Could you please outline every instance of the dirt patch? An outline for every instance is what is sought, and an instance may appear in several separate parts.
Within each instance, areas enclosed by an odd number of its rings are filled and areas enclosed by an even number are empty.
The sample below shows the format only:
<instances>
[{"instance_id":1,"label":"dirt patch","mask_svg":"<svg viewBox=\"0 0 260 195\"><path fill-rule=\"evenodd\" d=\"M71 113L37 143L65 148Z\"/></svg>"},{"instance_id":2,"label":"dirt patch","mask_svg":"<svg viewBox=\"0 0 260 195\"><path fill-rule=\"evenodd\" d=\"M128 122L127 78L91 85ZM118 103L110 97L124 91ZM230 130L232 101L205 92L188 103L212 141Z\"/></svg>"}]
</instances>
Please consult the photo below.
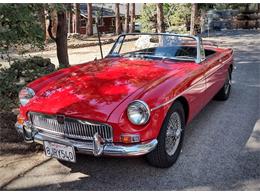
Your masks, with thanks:
<instances>
[{"instance_id":1,"label":"dirt patch","mask_svg":"<svg viewBox=\"0 0 260 195\"><path fill-rule=\"evenodd\" d=\"M14 126L16 121L16 116L13 112L9 112L0 112L0 170L1 174L0 181L0 189L2 189L11 182L23 175L28 171L32 169L40 164L44 162L49 159L44 156L42 150L42 146L34 143L28 144L24 142L22 136L17 133Z\"/></svg>"},{"instance_id":2,"label":"dirt patch","mask_svg":"<svg viewBox=\"0 0 260 195\"><path fill-rule=\"evenodd\" d=\"M17 133L15 127L14 127L16 120L16 116L14 113L10 112L0 112L0 154L1 156L6 155L23 154L27 154L42 151L42 149L41 145L34 144L26 144L23 140L22 136Z\"/></svg>"}]
</instances>

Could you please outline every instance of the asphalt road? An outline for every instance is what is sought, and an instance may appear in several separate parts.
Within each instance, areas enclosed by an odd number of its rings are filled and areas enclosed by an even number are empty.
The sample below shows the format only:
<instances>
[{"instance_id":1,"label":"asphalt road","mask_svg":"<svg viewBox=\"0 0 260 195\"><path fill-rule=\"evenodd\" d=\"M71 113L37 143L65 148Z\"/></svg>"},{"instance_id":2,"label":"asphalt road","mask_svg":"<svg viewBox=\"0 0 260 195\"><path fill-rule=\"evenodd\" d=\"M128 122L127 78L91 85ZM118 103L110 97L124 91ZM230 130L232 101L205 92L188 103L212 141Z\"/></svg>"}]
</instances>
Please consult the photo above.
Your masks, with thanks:
<instances>
[{"instance_id":1,"label":"asphalt road","mask_svg":"<svg viewBox=\"0 0 260 195\"><path fill-rule=\"evenodd\" d=\"M260 40L259 31L241 31L216 38L225 42L224 44L232 46L235 51L235 69L233 75L233 82L231 95L229 100L225 102L211 101L201 112L186 129L186 133L182 152L178 160L174 166L168 169L160 169L149 166L143 158L122 159L118 158L97 158L80 155L77 156L77 164L62 164L54 159L48 160L42 164L33 168L7 185L5 189L61 190L260 190L260 120L260 109L259 105L260 97Z\"/></svg>"}]
</instances>

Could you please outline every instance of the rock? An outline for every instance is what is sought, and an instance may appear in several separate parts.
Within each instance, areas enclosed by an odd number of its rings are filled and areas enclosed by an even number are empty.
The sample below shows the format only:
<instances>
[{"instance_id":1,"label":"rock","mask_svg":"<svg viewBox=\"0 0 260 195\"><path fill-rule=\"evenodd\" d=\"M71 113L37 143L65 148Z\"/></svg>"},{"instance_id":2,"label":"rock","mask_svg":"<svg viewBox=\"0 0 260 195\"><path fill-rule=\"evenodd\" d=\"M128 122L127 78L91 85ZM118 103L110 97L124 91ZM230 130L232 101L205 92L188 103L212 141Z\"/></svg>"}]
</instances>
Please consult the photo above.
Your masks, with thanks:
<instances>
[{"instance_id":1,"label":"rock","mask_svg":"<svg viewBox=\"0 0 260 195\"><path fill-rule=\"evenodd\" d=\"M19 113L19 108L14 108L14 110L13 108L11 112L16 115L20 114Z\"/></svg>"}]
</instances>

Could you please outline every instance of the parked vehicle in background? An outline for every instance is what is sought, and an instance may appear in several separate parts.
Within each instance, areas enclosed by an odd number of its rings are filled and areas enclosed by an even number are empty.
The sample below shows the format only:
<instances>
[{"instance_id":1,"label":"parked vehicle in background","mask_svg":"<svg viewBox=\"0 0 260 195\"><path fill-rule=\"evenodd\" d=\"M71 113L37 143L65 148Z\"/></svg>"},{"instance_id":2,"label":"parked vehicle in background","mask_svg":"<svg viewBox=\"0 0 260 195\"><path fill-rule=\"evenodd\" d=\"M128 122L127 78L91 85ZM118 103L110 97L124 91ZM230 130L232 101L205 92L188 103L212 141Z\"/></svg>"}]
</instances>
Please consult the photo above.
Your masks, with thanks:
<instances>
[{"instance_id":1,"label":"parked vehicle in background","mask_svg":"<svg viewBox=\"0 0 260 195\"><path fill-rule=\"evenodd\" d=\"M180 153L184 137L185 127L213 97L220 100L228 100L231 88L231 75L233 68L233 50L229 48L219 48L209 44L203 44L201 38L196 36L172 34L144 34L133 33L120 35L108 55L103 59L81 64L61 70L36 80L20 91L19 97L21 104L16 127L18 132L22 134L26 142L37 142L43 144L46 155L63 160L76 162L76 153L82 153L94 155L124 156L128 157L145 155L149 163L157 167L169 167L176 161ZM133 41L127 41L127 37L131 37Z\"/></svg>"},{"instance_id":2,"label":"parked vehicle in background","mask_svg":"<svg viewBox=\"0 0 260 195\"><path fill-rule=\"evenodd\" d=\"M139 32L140 34L141 30L141 24L139 23L135 23L135 32Z\"/></svg>"}]
</instances>

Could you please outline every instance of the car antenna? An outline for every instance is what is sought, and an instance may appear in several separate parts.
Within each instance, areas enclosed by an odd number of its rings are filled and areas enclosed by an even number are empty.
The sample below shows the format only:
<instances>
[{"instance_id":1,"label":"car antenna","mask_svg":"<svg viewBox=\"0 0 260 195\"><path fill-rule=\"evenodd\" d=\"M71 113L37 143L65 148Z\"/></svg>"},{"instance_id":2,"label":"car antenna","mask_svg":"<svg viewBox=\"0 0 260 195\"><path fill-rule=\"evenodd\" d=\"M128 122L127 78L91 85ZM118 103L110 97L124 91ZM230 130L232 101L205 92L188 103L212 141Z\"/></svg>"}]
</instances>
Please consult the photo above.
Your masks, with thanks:
<instances>
[{"instance_id":1,"label":"car antenna","mask_svg":"<svg viewBox=\"0 0 260 195\"><path fill-rule=\"evenodd\" d=\"M101 9L101 15L99 10L97 13L97 20L96 25L98 37L99 46L100 48L101 59L103 59L103 54L101 41L100 37L99 26L99 19L100 21L100 18L102 23L103 13L103 3Z\"/></svg>"}]
</instances>

